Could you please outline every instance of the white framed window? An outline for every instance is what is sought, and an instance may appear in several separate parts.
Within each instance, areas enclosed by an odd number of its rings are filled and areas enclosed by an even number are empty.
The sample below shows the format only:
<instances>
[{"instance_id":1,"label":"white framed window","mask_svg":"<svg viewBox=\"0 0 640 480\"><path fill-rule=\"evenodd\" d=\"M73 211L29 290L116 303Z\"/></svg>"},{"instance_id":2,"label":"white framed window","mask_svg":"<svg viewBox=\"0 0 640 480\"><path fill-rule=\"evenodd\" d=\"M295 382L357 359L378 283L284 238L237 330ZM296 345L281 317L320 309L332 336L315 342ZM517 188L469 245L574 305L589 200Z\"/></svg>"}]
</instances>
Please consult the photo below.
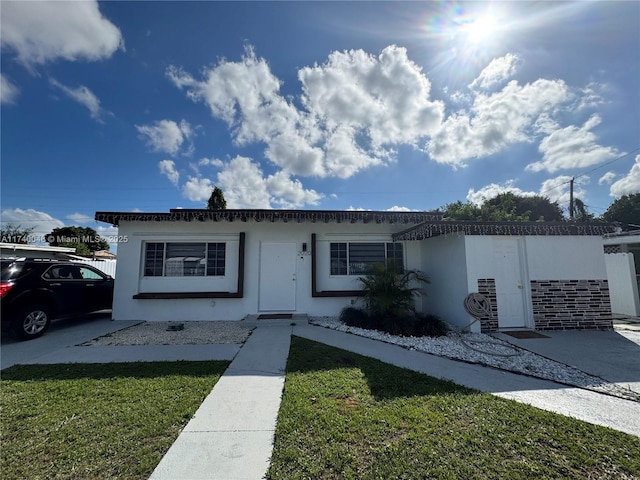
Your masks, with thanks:
<instances>
[{"instance_id":1,"label":"white framed window","mask_svg":"<svg viewBox=\"0 0 640 480\"><path fill-rule=\"evenodd\" d=\"M380 264L385 265L389 262L393 262L397 267L400 272L404 267L404 255L402 243L381 242L330 242L330 274L333 276L362 275L368 273L369 269L375 264Z\"/></svg>"},{"instance_id":2,"label":"white framed window","mask_svg":"<svg viewBox=\"0 0 640 480\"><path fill-rule=\"evenodd\" d=\"M226 243L222 242L209 243L203 242L145 242L145 248L143 276L148 277L160 276L169 277L208 276L225 276Z\"/></svg>"}]
</instances>

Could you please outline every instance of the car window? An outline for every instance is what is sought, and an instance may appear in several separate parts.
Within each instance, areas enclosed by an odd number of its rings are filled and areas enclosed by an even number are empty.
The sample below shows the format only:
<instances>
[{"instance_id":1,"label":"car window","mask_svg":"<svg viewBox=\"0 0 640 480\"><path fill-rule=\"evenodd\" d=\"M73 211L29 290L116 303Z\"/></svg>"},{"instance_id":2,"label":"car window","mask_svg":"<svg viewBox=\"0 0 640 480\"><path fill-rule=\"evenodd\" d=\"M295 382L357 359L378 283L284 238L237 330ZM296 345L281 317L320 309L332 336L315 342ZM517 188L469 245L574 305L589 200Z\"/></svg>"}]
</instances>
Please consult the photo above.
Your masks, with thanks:
<instances>
[{"instance_id":1,"label":"car window","mask_svg":"<svg viewBox=\"0 0 640 480\"><path fill-rule=\"evenodd\" d=\"M105 278L105 277L93 270L85 267L79 267L80 272L81 276L83 279L94 280L101 280Z\"/></svg>"},{"instance_id":2,"label":"car window","mask_svg":"<svg viewBox=\"0 0 640 480\"><path fill-rule=\"evenodd\" d=\"M51 280L67 280L80 279L82 278L79 272L77 267L68 265L58 265L50 268L43 274L43 278Z\"/></svg>"}]
</instances>

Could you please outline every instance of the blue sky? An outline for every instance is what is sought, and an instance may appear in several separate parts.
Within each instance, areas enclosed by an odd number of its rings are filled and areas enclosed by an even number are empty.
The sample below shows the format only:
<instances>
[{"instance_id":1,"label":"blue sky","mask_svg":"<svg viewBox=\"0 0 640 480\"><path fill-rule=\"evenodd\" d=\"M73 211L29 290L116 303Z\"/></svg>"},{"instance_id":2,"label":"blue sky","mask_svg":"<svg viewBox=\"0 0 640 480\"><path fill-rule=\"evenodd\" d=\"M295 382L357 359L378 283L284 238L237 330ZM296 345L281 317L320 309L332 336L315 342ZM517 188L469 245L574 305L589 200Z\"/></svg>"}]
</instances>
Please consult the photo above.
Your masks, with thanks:
<instances>
[{"instance_id":1,"label":"blue sky","mask_svg":"<svg viewBox=\"0 0 640 480\"><path fill-rule=\"evenodd\" d=\"M598 215L617 197L640 190L640 2L353 2L1 2L1 221L33 228L42 235L63 224L90 226L105 234L114 233L92 219L96 211L167 211L171 208L203 208L214 185L222 187L230 208L370 209L431 210L457 200L478 202L507 190L526 195L543 194L567 206L569 178L576 177L576 194Z\"/></svg>"}]
</instances>

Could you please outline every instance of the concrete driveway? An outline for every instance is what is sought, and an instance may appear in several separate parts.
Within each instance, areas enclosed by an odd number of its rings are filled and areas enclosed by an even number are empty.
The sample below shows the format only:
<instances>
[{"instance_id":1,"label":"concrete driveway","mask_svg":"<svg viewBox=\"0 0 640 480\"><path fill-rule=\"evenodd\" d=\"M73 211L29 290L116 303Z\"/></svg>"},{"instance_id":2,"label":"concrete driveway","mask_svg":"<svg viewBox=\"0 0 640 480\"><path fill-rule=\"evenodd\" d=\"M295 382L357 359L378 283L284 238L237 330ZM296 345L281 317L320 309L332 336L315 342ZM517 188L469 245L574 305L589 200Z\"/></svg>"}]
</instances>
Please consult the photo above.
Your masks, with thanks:
<instances>
[{"instance_id":1,"label":"concrete driveway","mask_svg":"<svg viewBox=\"0 0 640 480\"><path fill-rule=\"evenodd\" d=\"M559 362L573 366L585 372L640 393L640 331L628 330L614 330L612 331L549 331L541 332L549 338L519 339L503 334L495 334L496 337L533 352Z\"/></svg>"},{"instance_id":2,"label":"concrete driveway","mask_svg":"<svg viewBox=\"0 0 640 480\"><path fill-rule=\"evenodd\" d=\"M0 369L7 368L15 364L26 363L33 363L37 359L57 351L127 327L140 322L117 322L111 321L111 311L103 311L77 317L53 321L48 331L42 336L36 339L27 341L18 341L7 335L2 335L0 354Z\"/></svg>"}]
</instances>

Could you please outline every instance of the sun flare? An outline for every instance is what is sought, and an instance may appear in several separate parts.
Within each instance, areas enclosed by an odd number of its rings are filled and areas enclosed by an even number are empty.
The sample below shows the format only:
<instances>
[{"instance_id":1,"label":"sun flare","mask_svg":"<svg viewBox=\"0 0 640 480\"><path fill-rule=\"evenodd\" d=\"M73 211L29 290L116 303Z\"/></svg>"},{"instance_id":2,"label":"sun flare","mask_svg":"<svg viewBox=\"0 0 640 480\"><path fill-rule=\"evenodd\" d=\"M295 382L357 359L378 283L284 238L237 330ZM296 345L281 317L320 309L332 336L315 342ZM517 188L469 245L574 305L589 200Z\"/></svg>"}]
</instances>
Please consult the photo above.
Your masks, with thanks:
<instances>
[{"instance_id":1,"label":"sun flare","mask_svg":"<svg viewBox=\"0 0 640 480\"><path fill-rule=\"evenodd\" d=\"M496 30L497 24L496 19L491 13L478 18L467 24L464 30L469 40L475 43L480 43L490 38Z\"/></svg>"}]
</instances>

